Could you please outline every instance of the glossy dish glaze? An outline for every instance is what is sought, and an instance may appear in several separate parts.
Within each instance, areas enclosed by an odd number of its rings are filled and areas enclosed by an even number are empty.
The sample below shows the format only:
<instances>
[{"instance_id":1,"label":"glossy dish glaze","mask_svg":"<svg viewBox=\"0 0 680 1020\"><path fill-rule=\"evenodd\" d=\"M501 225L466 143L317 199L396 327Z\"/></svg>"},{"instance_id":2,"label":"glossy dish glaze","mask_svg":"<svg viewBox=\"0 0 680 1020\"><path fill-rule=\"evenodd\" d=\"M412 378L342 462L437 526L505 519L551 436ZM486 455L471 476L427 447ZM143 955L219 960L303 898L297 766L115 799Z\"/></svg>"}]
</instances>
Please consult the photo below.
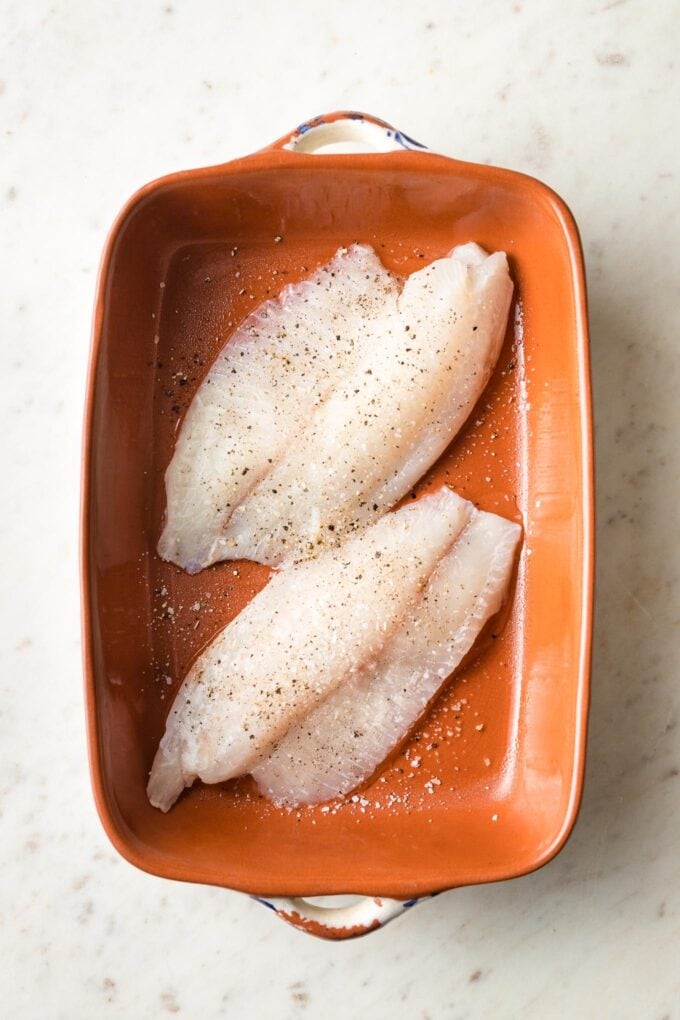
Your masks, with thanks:
<instances>
[{"instance_id":1,"label":"glossy dish glaze","mask_svg":"<svg viewBox=\"0 0 680 1020\"><path fill-rule=\"evenodd\" d=\"M316 119L257 154L224 165L171 175L142 188L123 209L107 241L98 283L84 440L82 562L86 697L91 769L98 811L113 843L130 862L157 875L238 889L267 901L291 922L328 938L361 934L394 917L423 896L456 886L508 878L536 869L559 851L574 823L581 793L588 695L592 599L592 463L586 303L580 243L572 216L558 196L536 180L514 172L438 157L372 117L342 113ZM510 599L416 729L366 787L342 801L294 811L276 807L259 795L252 779L188 790L166 816L151 807L144 792L148 773L175 692L195 656L266 583L271 571L248 561L223 562L191 577L156 554L164 510L163 477L182 415L226 338L251 310L355 241L372 245L388 269L405 275L469 240L507 253L516 292L503 351L492 380L454 443L416 487L415 496L445 483L481 507L522 523L524 535ZM301 897L349 893L371 898L339 916L302 902ZM386 151L319 155L313 148L340 140Z\"/></svg>"}]
</instances>

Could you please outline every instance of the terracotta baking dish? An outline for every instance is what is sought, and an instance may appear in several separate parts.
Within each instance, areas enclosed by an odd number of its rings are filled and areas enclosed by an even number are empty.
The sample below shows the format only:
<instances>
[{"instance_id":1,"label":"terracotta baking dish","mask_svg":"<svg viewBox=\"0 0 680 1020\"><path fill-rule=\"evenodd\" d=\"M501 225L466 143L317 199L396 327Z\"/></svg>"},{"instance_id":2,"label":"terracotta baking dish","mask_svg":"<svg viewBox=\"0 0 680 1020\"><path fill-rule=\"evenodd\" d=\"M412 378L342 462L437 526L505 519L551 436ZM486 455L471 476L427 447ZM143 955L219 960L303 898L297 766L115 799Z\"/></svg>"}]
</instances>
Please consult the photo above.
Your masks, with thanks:
<instances>
[{"instance_id":1,"label":"terracotta baking dish","mask_svg":"<svg viewBox=\"0 0 680 1020\"><path fill-rule=\"evenodd\" d=\"M373 117L342 113L316 119L257 154L220 166L174 174L145 186L129 201L113 227L104 252L96 298L84 444L82 563L86 699L91 770L97 807L108 835L121 854L140 868L161 876L228 887L262 897L298 926L335 938L359 934L382 923L419 898L451 887L510 878L538 868L559 851L574 824L581 794L588 699L593 553L591 431L586 304L582 256L575 222L565 204L542 183L517 173L436 156ZM181 415L233 325L272 292L272 266L282 283L297 279L355 239L373 245L389 268L406 274L469 239L508 253L516 288L516 303L498 369L462 434L417 488L422 492L444 481L481 506L523 522L524 538L509 603L405 745L358 796L325 809L281 810L262 799L249 778L211 788L196 784L166 816L148 805L144 786L172 698L193 657L268 580L269 571L250 562L220 564L191 578L155 553L164 507L163 477ZM357 893L369 898L348 909L326 912L299 897ZM344 154L318 150L339 141L378 151Z\"/></svg>"}]
</instances>

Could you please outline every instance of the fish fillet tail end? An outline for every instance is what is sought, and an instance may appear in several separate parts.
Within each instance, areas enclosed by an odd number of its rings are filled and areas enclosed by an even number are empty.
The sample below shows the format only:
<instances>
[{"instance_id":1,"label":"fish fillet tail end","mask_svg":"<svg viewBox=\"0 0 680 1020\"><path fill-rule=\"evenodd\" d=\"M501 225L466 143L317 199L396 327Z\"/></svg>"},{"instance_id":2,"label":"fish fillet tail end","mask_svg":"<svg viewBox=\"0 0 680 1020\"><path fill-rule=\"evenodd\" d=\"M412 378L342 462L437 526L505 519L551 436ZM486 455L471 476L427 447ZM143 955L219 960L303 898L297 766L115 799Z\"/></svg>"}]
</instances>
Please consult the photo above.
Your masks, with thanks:
<instances>
[{"instance_id":1,"label":"fish fillet tail end","mask_svg":"<svg viewBox=\"0 0 680 1020\"><path fill-rule=\"evenodd\" d=\"M187 782L181 766L179 755L169 755L161 746L155 756L147 786L147 793L150 803L164 812L170 809L186 786L192 783Z\"/></svg>"}]
</instances>

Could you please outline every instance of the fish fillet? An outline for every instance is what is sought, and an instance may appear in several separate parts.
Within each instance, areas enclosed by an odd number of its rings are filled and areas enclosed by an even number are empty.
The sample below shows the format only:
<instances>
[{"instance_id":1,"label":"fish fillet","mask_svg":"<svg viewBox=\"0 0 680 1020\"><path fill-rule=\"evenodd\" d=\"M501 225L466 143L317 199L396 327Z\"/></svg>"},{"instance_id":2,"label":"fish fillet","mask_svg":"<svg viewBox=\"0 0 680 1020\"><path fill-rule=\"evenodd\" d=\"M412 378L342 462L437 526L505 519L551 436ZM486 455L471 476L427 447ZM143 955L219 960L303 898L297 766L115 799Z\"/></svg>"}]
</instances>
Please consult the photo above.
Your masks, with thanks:
<instances>
[{"instance_id":1,"label":"fish fillet","mask_svg":"<svg viewBox=\"0 0 680 1020\"><path fill-rule=\"evenodd\" d=\"M221 352L194 397L183 422L165 479L167 499L166 523L158 546L159 555L193 573L218 560L235 556L223 531L234 509L283 454L344 371L358 358L363 345L372 341L374 320L383 316L385 304L396 301L397 284L370 247L357 245L339 250L333 259L303 282L286 287L277 299L264 303L245 320Z\"/></svg>"},{"instance_id":2,"label":"fish fillet","mask_svg":"<svg viewBox=\"0 0 680 1020\"><path fill-rule=\"evenodd\" d=\"M216 637L191 668L176 697L151 772L147 790L151 804L167 811L185 786L190 786L196 777L213 784L250 771L282 736L341 682L377 655L468 521L471 505L445 488L382 519L338 548L277 574L232 623Z\"/></svg>"},{"instance_id":3,"label":"fish fillet","mask_svg":"<svg viewBox=\"0 0 680 1020\"><path fill-rule=\"evenodd\" d=\"M277 802L293 805L318 803L353 790L372 775L383 760L411 728L444 681L467 654L486 621L498 611L507 588L520 531L519 526L493 514L473 510L470 522L435 570L424 593L385 646L377 662L369 664L335 689L321 704L286 734L275 750L252 771L260 789Z\"/></svg>"},{"instance_id":4,"label":"fish fillet","mask_svg":"<svg viewBox=\"0 0 680 1020\"><path fill-rule=\"evenodd\" d=\"M310 417L309 422L233 512L225 528L226 558L245 557L277 568L314 555L375 520L404 496L449 444L463 424L488 381L503 342L512 289L505 253L487 254L476 244L467 244L408 277L395 307L389 301L372 325L375 334L372 345L364 345L357 361Z\"/></svg>"}]
</instances>

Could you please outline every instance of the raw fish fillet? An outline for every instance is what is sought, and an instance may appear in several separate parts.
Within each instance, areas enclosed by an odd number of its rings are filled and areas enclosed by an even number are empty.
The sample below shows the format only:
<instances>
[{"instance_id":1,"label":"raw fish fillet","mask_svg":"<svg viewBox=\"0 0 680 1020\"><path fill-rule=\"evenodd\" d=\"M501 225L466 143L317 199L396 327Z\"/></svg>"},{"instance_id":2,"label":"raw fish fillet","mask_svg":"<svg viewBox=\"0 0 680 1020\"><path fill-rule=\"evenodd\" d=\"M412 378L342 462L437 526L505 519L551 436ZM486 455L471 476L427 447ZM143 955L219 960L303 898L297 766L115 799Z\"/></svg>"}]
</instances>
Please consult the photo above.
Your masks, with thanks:
<instances>
[{"instance_id":1,"label":"raw fish fillet","mask_svg":"<svg viewBox=\"0 0 680 1020\"><path fill-rule=\"evenodd\" d=\"M251 771L281 737L340 683L377 656L469 519L471 505L445 488L395 512L335 549L275 575L239 616L218 635L192 666L176 697L151 772L147 793L152 804L166 811L197 776L211 784Z\"/></svg>"},{"instance_id":2,"label":"raw fish fillet","mask_svg":"<svg viewBox=\"0 0 680 1020\"><path fill-rule=\"evenodd\" d=\"M396 305L388 300L373 324L373 343L363 346L358 360L311 416L305 429L280 454L272 466L234 510L225 530L225 558L249 558L277 568L317 554L323 547L338 544L349 534L373 522L404 496L452 441L487 384L503 342L512 289L505 253L499 252L489 256L476 244L467 244L408 277Z\"/></svg>"},{"instance_id":3,"label":"raw fish fillet","mask_svg":"<svg viewBox=\"0 0 680 1020\"><path fill-rule=\"evenodd\" d=\"M440 562L422 596L386 644L380 657L342 683L314 710L287 733L271 754L252 771L260 789L275 801L293 805L317 803L350 791L369 778L389 753L404 738L443 683L469 651L486 621L499 610L508 584L520 531L519 526L495 515L472 510L472 519L447 555Z\"/></svg>"},{"instance_id":4,"label":"raw fish fillet","mask_svg":"<svg viewBox=\"0 0 680 1020\"><path fill-rule=\"evenodd\" d=\"M396 301L397 284L370 247L357 245L339 250L332 260L303 282L286 287L276 300L265 302L243 322L218 357L194 397L183 422L166 476L167 511L165 525L158 547L159 555L194 573L215 561L240 555L231 549L223 531L235 507L243 500L300 433L337 380L359 356L363 344L372 339L375 318L382 316L386 300Z\"/></svg>"}]
</instances>

